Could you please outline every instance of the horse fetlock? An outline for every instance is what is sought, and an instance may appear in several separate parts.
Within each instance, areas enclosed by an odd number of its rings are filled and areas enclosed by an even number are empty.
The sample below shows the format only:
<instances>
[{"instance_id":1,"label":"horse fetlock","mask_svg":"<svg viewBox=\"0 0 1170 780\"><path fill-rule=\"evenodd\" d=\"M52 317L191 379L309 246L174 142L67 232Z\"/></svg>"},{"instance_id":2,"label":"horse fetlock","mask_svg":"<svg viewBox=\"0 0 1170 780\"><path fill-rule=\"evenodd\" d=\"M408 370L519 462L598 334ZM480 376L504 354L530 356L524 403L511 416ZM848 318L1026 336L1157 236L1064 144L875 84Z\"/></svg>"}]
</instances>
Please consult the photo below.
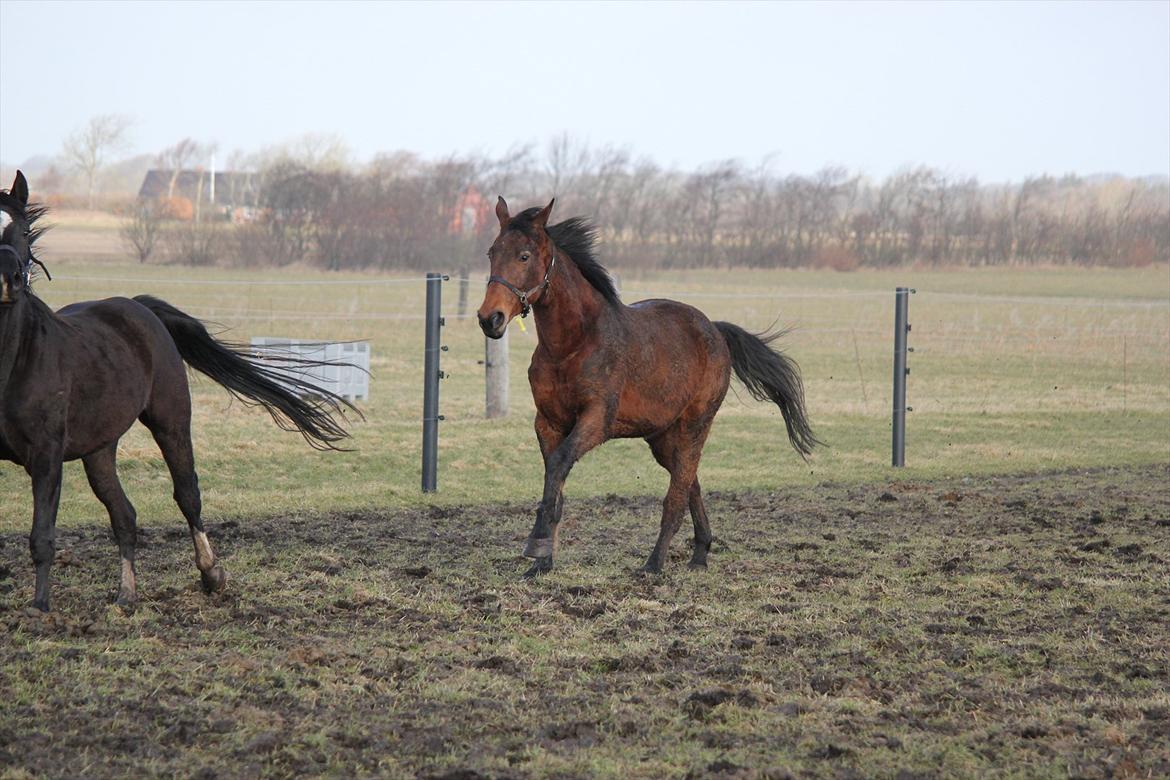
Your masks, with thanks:
<instances>
[{"instance_id":1,"label":"horse fetlock","mask_svg":"<svg viewBox=\"0 0 1170 780\"><path fill-rule=\"evenodd\" d=\"M662 558L655 553L650 556L645 564L639 569L635 573L642 576L654 576L662 573L663 565Z\"/></svg>"},{"instance_id":2,"label":"horse fetlock","mask_svg":"<svg viewBox=\"0 0 1170 780\"><path fill-rule=\"evenodd\" d=\"M523 553L524 557L538 559L548 558L550 562L554 551L554 541L552 537L544 538L536 538L531 536L527 539Z\"/></svg>"},{"instance_id":3,"label":"horse fetlock","mask_svg":"<svg viewBox=\"0 0 1170 780\"><path fill-rule=\"evenodd\" d=\"M136 574L133 559L129 558L123 557L121 562L122 566L121 571L121 576L118 594L115 603L120 606L130 606L137 602L136 581Z\"/></svg>"},{"instance_id":4,"label":"horse fetlock","mask_svg":"<svg viewBox=\"0 0 1170 780\"><path fill-rule=\"evenodd\" d=\"M194 542L196 563L197 567L202 571L210 569L215 565L216 559L208 538L205 532L201 530L199 531L193 531L192 537Z\"/></svg>"}]
</instances>

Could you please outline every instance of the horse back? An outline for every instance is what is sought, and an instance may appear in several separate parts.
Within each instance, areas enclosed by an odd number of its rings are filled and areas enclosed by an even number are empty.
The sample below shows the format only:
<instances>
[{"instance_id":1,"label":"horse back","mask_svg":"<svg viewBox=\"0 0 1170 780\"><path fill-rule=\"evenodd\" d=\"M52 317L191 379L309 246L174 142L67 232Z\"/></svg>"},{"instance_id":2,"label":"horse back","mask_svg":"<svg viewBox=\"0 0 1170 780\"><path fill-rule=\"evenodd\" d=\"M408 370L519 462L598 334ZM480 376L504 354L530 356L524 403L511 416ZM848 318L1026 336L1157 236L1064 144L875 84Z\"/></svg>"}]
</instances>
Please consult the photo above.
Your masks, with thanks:
<instances>
[{"instance_id":1,"label":"horse back","mask_svg":"<svg viewBox=\"0 0 1170 780\"><path fill-rule=\"evenodd\" d=\"M186 394L186 376L180 356L164 326L148 309L128 298L114 298L70 304L59 310L45 326L41 337L34 343L22 374L11 388L24 406L19 417L51 421L45 436L59 436L65 460L80 457L114 443L150 405L156 386L170 386Z\"/></svg>"}]
</instances>

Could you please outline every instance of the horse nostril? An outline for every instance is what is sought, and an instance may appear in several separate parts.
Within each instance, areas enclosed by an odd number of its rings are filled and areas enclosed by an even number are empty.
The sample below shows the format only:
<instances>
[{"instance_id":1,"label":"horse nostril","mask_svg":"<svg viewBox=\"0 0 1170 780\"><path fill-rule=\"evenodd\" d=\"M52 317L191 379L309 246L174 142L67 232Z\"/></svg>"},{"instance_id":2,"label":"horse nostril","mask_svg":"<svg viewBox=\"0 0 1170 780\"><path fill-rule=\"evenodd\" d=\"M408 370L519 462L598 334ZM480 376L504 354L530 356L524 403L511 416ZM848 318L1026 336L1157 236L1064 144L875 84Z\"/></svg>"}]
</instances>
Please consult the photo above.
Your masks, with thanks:
<instances>
[{"instance_id":1,"label":"horse nostril","mask_svg":"<svg viewBox=\"0 0 1170 780\"><path fill-rule=\"evenodd\" d=\"M502 312L496 311L490 318L489 323L493 331L498 331L504 323L504 316Z\"/></svg>"}]
</instances>

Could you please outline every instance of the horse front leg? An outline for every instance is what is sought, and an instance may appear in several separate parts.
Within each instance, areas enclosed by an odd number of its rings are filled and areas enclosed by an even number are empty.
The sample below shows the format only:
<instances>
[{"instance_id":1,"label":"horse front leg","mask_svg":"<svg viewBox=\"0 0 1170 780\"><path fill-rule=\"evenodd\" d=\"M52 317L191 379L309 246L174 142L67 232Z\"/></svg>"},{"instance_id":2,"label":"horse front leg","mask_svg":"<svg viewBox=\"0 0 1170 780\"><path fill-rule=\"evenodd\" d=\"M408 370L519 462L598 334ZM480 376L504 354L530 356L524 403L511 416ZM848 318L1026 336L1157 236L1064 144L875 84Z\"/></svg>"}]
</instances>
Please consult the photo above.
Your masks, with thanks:
<instances>
[{"instance_id":1,"label":"horse front leg","mask_svg":"<svg viewBox=\"0 0 1170 780\"><path fill-rule=\"evenodd\" d=\"M550 446L545 458L545 480L541 504L538 509L534 526L523 551L524 557L534 558L534 563L524 576L531 577L552 569L557 542L559 524L563 507L563 486L574 464L589 451L605 440L604 415L600 412L581 416L568 436L555 447ZM542 436L538 420L538 433L544 451L546 439Z\"/></svg>"},{"instance_id":2,"label":"horse front leg","mask_svg":"<svg viewBox=\"0 0 1170 780\"><path fill-rule=\"evenodd\" d=\"M62 460L59 455L34 460L26 469L32 480L34 503L33 524L29 539L30 551L35 568L35 591L32 606L43 612L50 611L50 571L55 555L55 525L60 496L62 473Z\"/></svg>"}]
</instances>

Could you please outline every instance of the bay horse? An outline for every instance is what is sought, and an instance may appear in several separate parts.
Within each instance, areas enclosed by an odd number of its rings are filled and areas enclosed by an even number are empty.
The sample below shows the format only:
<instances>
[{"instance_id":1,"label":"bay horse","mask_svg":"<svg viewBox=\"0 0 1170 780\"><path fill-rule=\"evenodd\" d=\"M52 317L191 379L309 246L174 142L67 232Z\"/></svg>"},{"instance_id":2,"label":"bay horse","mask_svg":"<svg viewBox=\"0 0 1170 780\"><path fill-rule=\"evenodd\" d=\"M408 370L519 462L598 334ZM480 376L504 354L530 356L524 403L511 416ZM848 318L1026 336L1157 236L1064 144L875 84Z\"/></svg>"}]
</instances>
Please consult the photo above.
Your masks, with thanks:
<instances>
[{"instance_id":1,"label":"bay horse","mask_svg":"<svg viewBox=\"0 0 1170 780\"><path fill-rule=\"evenodd\" d=\"M545 467L543 495L523 555L534 560L527 578L552 569L563 505L563 485L573 465L589 451L611 438L644 438L658 463L671 474L658 539L641 571L659 574L688 504L694 525L692 568L705 568L712 535L696 471L714 417L725 398L732 369L755 399L775 403L780 409L791 444L803 458L819 443L807 421L801 377L795 361L770 346L782 333L752 334L729 322L712 322L698 309L673 300L653 299L623 305L609 275L595 257L596 228L578 216L549 227L548 222L555 199L543 208L529 208L512 218L502 196L495 207L500 231L488 252L491 276L477 319L487 338L500 339L512 318L534 313L539 338L528 373L536 408L535 429Z\"/></svg>"},{"instance_id":2,"label":"bay horse","mask_svg":"<svg viewBox=\"0 0 1170 780\"><path fill-rule=\"evenodd\" d=\"M44 267L34 254L36 240L43 231L36 224L46 209L30 202L27 180L19 170L10 191L0 190L0 400L0 458L21 465L31 478L34 503L30 550L36 573L33 607L48 612L50 604L49 572L55 555L55 529L64 461L81 458L91 488L107 510L121 557L121 575L117 602L126 606L137 599L135 568L136 514L115 473L118 441L137 419L147 427L161 450L174 484L174 498L188 524L204 591L211 593L223 590L227 578L211 547L201 519L201 500L190 435L191 403L186 364L207 375L242 401L263 406L282 429L299 431L314 447L333 449L348 434L333 415L357 410L349 402L290 373L274 371L248 355L246 348L215 340L202 323L159 299L145 295L74 303L54 312L33 293L34 264ZM307 368L318 361L292 361Z\"/></svg>"}]
</instances>

